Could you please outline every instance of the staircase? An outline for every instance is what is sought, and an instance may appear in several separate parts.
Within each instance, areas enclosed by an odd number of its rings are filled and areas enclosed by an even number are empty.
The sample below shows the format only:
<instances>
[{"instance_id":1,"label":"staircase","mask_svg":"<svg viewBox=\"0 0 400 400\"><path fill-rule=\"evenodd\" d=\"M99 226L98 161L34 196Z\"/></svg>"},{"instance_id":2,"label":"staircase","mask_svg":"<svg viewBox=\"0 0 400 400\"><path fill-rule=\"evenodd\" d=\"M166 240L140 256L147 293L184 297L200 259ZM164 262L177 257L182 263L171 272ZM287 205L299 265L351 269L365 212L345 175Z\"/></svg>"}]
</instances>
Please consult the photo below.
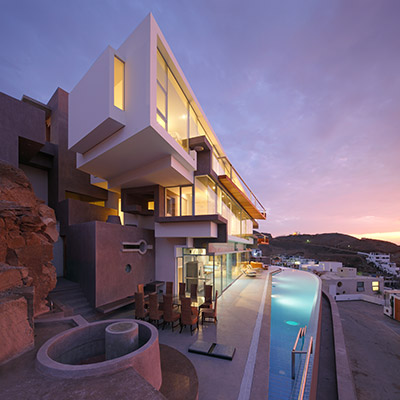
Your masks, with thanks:
<instances>
[{"instance_id":1,"label":"staircase","mask_svg":"<svg viewBox=\"0 0 400 400\"><path fill-rule=\"evenodd\" d=\"M87 320L91 320L97 315L96 311L92 308L84 295L82 290L79 284L71 281L69 281L64 278L58 278L56 287L49 293L49 297L55 304L66 306L71 309L72 315L79 314Z\"/></svg>"}]
</instances>

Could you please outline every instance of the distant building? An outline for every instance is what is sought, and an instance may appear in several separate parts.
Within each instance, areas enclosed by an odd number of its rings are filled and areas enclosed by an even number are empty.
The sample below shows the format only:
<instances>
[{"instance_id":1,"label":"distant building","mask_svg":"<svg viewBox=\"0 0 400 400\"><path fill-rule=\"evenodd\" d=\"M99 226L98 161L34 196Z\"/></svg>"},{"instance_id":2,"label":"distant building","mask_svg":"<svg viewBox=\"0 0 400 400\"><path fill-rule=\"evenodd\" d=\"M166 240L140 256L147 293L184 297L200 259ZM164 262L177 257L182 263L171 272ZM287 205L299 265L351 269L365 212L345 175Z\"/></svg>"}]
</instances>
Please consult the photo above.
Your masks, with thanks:
<instances>
[{"instance_id":1,"label":"distant building","mask_svg":"<svg viewBox=\"0 0 400 400\"><path fill-rule=\"evenodd\" d=\"M398 275L400 274L400 270L397 266L396 263L390 261L390 254L387 254L375 252L367 253L360 252L357 254L365 255L366 257L366 261L370 263L373 263L376 267L377 268L384 272L394 275Z\"/></svg>"}]
</instances>

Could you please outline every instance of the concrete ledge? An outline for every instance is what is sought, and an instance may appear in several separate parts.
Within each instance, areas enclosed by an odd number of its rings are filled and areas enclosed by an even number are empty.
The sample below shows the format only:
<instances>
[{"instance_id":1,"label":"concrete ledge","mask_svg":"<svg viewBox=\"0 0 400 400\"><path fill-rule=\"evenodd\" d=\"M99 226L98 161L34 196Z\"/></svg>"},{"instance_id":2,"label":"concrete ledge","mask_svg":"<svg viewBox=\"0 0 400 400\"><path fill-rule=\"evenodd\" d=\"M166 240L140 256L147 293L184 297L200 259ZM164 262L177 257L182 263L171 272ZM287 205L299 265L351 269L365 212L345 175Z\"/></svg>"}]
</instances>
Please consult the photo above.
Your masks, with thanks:
<instances>
[{"instance_id":1,"label":"concrete ledge","mask_svg":"<svg viewBox=\"0 0 400 400\"><path fill-rule=\"evenodd\" d=\"M352 373L350 369L342 326L339 312L336 301L323 289L323 294L329 301L331 309L333 331L335 352L337 386L338 400L357 400Z\"/></svg>"},{"instance_id":2,"label":"concrete ledge","mask_svg":"<svg viewBox=\"0 0 400 400\"><path fill-rule=\"evenodd\" d=\"M106 375L120 371L130 367L134 368L139 374L158 390L162 382L158 336L158 330L150 324L142 321L136 321L139 325L139 338L140 348L123 356L110 360L98 362L94 361L88 364L79 364L79 360L95 358L104 352L105 330L107 326L116 322L133 322L130 319L102 321L78 326L58 334L46 342L39 350L36 357L36 368L44 374L61 378L77 378Z\"/></svg>"}]
</instances>

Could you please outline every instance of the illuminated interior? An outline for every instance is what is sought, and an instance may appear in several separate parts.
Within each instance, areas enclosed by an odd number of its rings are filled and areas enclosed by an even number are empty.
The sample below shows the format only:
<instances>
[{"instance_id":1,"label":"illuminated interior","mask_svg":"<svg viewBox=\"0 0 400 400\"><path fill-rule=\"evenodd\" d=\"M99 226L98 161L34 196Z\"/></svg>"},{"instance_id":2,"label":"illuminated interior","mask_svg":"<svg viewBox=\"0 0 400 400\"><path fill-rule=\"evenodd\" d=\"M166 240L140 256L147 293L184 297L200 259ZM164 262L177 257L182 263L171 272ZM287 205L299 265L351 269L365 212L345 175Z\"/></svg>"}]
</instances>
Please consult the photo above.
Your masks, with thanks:
<instances>
[{"instance_id":1,"label":"illuminated interior","mask_svg":"<svg viewBox=\"0 0 400 400\"><path fill-rule=\"evenodd\" d=\"M114 106L124 111L124 62L122 62L119 58L115 57L114 58Z\"/></svg>"},{"instance_id":2,"label":"illuminated interior","mask_svg":"<svg viewBox=\"0 0 400 400\"><path fill-rule=\"evenodd\" d=\"M379 281L373 281L372 284L372 290L374 291L378 291L380 290L379 285Z\"/></svg>"}]
</instances>

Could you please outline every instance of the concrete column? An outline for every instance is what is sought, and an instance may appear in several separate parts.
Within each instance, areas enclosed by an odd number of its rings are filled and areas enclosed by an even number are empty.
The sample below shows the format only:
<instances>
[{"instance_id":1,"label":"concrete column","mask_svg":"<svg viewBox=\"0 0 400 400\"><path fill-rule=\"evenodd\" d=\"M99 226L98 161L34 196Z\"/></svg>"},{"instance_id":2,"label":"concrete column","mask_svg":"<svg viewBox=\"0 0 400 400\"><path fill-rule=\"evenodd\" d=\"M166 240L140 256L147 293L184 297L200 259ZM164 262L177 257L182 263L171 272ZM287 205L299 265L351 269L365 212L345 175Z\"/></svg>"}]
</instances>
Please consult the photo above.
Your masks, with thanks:
<instances>
[{"instance_id":1,"label":"concrete column","mask_svg":"<svg viewBox=\"0 0 400 400\"><path fill-rule=\"evenodd\" d=\"M130 353L135 350L139 348L139 334L138 323L131 321L133 322L118 322L107 326L105 330L105 354L106 360L117 358Z\"/></svg>"}]
</instances>

